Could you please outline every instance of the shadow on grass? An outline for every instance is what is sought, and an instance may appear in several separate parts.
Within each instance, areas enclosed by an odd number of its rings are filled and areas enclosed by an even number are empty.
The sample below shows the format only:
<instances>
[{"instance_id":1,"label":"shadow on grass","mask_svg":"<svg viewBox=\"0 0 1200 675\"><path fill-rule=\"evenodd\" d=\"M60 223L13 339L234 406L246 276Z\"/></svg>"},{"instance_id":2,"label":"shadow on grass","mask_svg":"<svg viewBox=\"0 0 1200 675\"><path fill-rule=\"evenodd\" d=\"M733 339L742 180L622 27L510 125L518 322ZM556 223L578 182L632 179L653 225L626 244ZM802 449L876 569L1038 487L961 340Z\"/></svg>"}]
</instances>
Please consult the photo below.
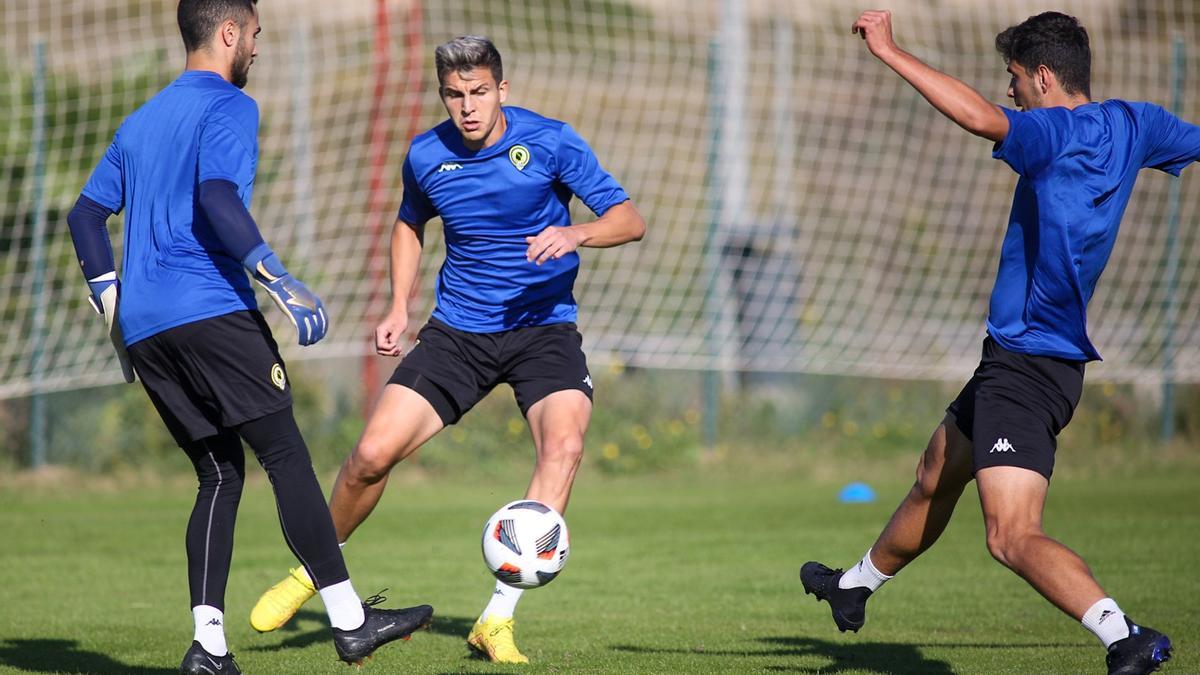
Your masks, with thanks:
<instances>
[{"instance_id":1,"label":"shadow on grass","mask_svg":"<svg viewBox=\"0 0 1200 675\"><path fill-rule=\"evenodd\" d=\"M249 652L273 652L294 648L301 648L331 640L325 614L316 610L301 609L290 621L275 632L289 636L278 644L247 647L242 650ZM493 670L468 670L476 665L487 666L487 662L467 649L465 640L474 624L475 618L439 615L435 612L432 624L427 630L432 634L463 640L463 655L462 662L455 671L447 671L438 675L479 675L496 671ZM320 628L312 629L305 621L319 624ZM175 672L173 671L145 671L149 672ZM415 638L420 640L420 631ZM119 670L106 672L125 672Z\"/></svg>"},{"instance_id":2,"label":"shadow on grass","mask_svg":"<svg viewBox=\"0 0 1200 675\"><path fill-rule=\"evenodd\" d=\"M302 648L315 644L333 641L326 614L320 611L308 609L301 609L290 621L270 634L277 635L287 635L279 644L265 645L259 645L243 647L241 651L254 652L271 652L285 649ZM317 627L309 627L306 622L316 623Z\"/></svg>"},{"instance_id":3,"label":"shadow on grass","mask_svg":"<svg viewBox=\"0 0 1200 675\"><path fill-rule=\"evenodd\" d=\"M830 660L832 664L807 667L785 664L764 665L763 670L775 672L794 672L832 674L850 670L857 670L892 675L953 675L954 671L946 662L924 658L915 645L891 643L862 643L846 644L801 637L766 637L756 639L764 648L739 650L675 649L620 645L611 648L617 651L631 653L682 654L723 658L778 658L815 657ZM714 664L714 671L722 669Z\"/></svg>"},{"instance_id":4,"label":"shadow on grass","mask_svg":"<svg viewBox=\"0 0 1200 675\"><path fill-rule=\"evenodd\" d=\"M285 649L302 648L315 644L327 642L332 640L326 616L323 612L303 608L286 624L273 633L284 634L288 636L277 644L253 646L242 648L248 652L271 652ZM432 624L428 630L433 634L461 638L464 642L474 622L473 618L438 615L435 610ZM312 628L307 622L316 623L320 627ZM420 636L420 631L414 635Z\"/></svg>"},{"instance_id":5,"label":"shadow on grass","mask_svg":"<svg viewBox=\"0 0 1200 675\"><path fill-rule=\"evenodd\" d=\"M474 618L447 616L440 616L435 613L432 624L429 629L433 634L442 635L462 639L464 643L475 622Z\"/></svg>"},{"instance_id":6,"label":"shadow on grass","mask_svg":"<svg viewBox=\"0 0 1200 675\"><path fill-rule=\"evenodd\" d=\"M27 671L45 673L74 672L94 673L100 675L165 675L178 672L177 667L169 668L138 666L124 664L105 654L80 650L76 641L59 639L0 639L0 665Z\"/></svg>"}]
</instances>

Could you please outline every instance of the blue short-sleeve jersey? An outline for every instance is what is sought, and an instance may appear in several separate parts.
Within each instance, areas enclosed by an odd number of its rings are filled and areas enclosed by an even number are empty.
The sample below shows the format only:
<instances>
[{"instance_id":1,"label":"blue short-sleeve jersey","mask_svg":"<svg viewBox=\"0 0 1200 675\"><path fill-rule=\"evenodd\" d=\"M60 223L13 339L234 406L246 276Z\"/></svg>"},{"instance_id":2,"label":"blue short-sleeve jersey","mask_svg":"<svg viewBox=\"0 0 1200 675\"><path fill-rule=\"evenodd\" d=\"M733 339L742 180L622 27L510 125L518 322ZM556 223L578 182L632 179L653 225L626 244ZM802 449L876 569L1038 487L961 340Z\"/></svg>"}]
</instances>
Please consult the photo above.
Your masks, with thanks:
<instances>
[{"instance_id":1,"label":"blue short-sleeve jersey","mask_svg":"<svg viewBox=\"0 0 1200 675\"><path fill-rule=\"evenodd\" d=\"M125 211L124 250L121 267L122 289L120 321L128 345L170 328L190 322L258 307L243 265L226 253L195 200L199 182L216 178L233 183L248 208L253 190L258 153L257 134L259 118L256 102L217 74L207 71L187 71L123 121L112 142L81 194L116 212Z\"/></svg>"},{"instance_id":2,"label":"blue short-sleeve jersey","mask_svg":"<svg viewBox=\"0 0 1200 675\"><path fill-rule=\"evenodd\" d=\"M415 138L402 168L404 191L398 219L416 227L438 215L442 219L447 254L438 276L434 318L467 332L492 333L519 327L576 321L577 307L571 291L579 268L579 256L574 252L538 266L526 260L526 236L535 236L549 226L570 226L568 203L574 194L598 216L629 198L623 189L600 165L590 148L569 125L517 107L502 107L508 128L496 144L475 152L464 147L460 134L450 119Z\"/></svg>"},{"instance_id":3,"label":"blue short-sleeve jersey","mask_svg":"<svg viewBox=\"0 0 1200 675\"><path fill-rule=\"evenodd\" d=\"M1187 164L1200 159L1200 127L1183 122L1155 104L1111 100L1070 109L1060 107L1019 112L1005 109L1011 128L993 155L1009 164L1019 175L987 321L988 333L1003 347L1014 352L1084 361L1101 359L1087 335L1086 308L1110 255L1139 170L1149 166L1177 175Z\"/></svg>"}]
</instances>

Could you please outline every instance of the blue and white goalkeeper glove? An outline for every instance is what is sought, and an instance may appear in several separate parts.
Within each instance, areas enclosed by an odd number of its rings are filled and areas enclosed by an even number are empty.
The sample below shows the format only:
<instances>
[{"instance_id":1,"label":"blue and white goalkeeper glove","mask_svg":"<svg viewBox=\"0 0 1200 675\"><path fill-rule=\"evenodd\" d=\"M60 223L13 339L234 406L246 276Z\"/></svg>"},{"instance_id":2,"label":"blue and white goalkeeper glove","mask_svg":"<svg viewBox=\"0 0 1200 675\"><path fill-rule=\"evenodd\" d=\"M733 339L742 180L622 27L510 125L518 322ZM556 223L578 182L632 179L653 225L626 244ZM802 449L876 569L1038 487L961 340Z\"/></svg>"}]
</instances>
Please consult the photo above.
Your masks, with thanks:
<instances>
[{"instance_id":1,"label":"blue and white goalkeeper glove","mask_svg":"<svg viewBox=\"0 0 1200 675\"><path fill-rule=\"evenodd\" d=\"M118 316L119 298L119 289L120 285L115 271L87 280L91 293L88 299L94 310L104 317L111 341L118 357L125 382L132 384L135 380L135 373L126 350Z\"/></svg>"},{"instance_id":2,"label":"blue and white goalkeeper glove","mask_svg":"<svg viewBox=\"0 0 1200 675\"><path fill-rule=\"evenodd\" d=\"M264 243L252 249L243 262L258 283L265 288L277 306L285 312L297 330L300 345L305 346L316 343L326 335L328 324L322 301L302 283L287 272L275 254Z\"/></svg>"}]
</instances>

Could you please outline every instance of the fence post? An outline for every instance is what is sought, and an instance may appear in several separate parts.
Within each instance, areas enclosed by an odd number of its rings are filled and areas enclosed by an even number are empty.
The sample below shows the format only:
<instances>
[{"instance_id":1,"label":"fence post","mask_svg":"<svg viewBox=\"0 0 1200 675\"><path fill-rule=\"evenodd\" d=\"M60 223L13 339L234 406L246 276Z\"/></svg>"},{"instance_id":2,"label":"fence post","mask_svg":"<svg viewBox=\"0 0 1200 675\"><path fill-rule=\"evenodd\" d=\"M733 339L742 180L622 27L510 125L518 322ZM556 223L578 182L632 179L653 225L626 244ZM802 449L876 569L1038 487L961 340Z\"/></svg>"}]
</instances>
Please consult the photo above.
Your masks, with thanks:
<instances>
[{"instance_id":1,"label":"fence post","mask_svg":"<svg viewBox=\"0 0 1200 675\"><path fill-rule=\"evenodd\" d=\"M34 67L32 92L33 102L32 136L33 168L32 198L34 223L32 235L31 258L33 309L31 334L33 347L30 369L32 388L29 435L31 468L38 469L46 464L46 404L43 386L45 363L45 328L48 299L45 287L46 267L45 242L47 222L45 186L46 180L46 40L39 37L33 44Z\"/></svg>"},{"instance_id":2,"label":"fence post","mask_svg":"<svg viewBox=\"0 0 1200 675\"><path fill-rule=\"evenodd\" d=\"M1174 420L1175 336L1178 320L1178 301L1177 294L1180 251L1177 244L1180 216L1180 180L1175 178L1169 186L1167 227L1164 269L1165 293L1163 353L1162 373L1163 383L1161 430L1162 441L1170 441L1174 434ZM1178 36L1174 40L1172 95L1171 111L1176 115L1182 114L1186 48L1183 38Z\"/></svg>"},{"instance_id":3,"label":"fence post","mask_svg":"<svg viewBox=\"0 0 1200 675\"><path fill-rule=\"evenodd\" d=\"M709 451L715 449L717 438L717 419L719 412L720 391L719 372L720 366L717 323L721 320L717 288L720 272L720 252L718 237L721 208L721 194L718 188L717 165L721 135L722 100L716 84L718 76L718 47L715 40L710 42L707 60L707 71L709 86L710 132L710 145L706 160L707 191L709 198L709 219L705 240L705 264L708 269L708 279L706 285L703 312L707 317L707 344L709 367L703 371L703 439L705 448Z\"/></svg>"}]
</instances>

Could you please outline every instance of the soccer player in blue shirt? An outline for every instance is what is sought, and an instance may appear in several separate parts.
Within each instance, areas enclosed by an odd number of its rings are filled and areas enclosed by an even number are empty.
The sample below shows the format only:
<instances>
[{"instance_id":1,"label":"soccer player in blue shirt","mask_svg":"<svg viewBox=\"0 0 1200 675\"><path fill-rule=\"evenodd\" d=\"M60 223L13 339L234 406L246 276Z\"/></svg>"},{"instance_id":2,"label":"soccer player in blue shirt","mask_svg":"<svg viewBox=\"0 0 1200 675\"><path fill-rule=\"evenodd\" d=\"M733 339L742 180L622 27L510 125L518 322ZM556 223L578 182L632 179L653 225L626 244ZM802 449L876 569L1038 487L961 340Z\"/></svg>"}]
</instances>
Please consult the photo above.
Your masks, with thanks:
<instances>
[{"instance_id":1,"label":"soccer player in blue shirt","mask_svg":"<svg viewBox=\"0 0 1200 675\"><path fill-rule=\"evenodd\" d=\"M1095 103L1090 96L1090 47L1087 33L1075 18L1049 11L999 33L996 43L1012 75L1008 93L1019 110L998 108L963 82L934 69L895 46L889 11L867 11L852 25L870 51L921 93L936 109L973 134L995 142L994 154L1019 175L991 301L981 363L934 433L917 467L917 481L865 557L845 572L810 561L800 571L805 590L828 602L839 630L858 630L865 622L865 603L874 591L934 543L942 533L967 482L976 480L986 527L988 549L995 559L1021 576L1054 605L1094 633L1106 648L1110 675L1154 672L1171 654L1167 636L1131 621L1100 586L1081 557L1043 532L1042 517L1059 432L1068 423L1081 395L1085 363L1101 358L1086 332L1086 308L1111 251L1139 170L1149 166L1175 175L1200 156L1200 127L1187 124L1156 105L1115 99Z\"/></svg>"},{"instance_id":2,"label":"soccer player in blue shirt","mask_svg":"<svg viewBox=\"0 0 1200 675\"><path fill-rule=\"evenodd\" d=\"M433 314L385 387L357 445L339 473L329 504L340 541L344 542L378 503L391 468L465 413L499 383L511 384L536 446L536 464L526 496L564 512L581 455L592 406L592 385L576 324L577 307L571 292L579 265L578 247L611 247L642 238L646 224L619 184L602 168L590 148L569 125L517 107L503 106L509 90L498 51L486 38L466 35L439 46L434 53L440 94L450 119L415 138L403 166L404 196L391 238L392 308L375 331L377 353L397 357L408 322L408 299L416 278L426 221L441 216L447 255L439 273ZM468 636L469 646L493 662L527 663L513 641L513 612L522 590L497 582L491 600ZM310 580L298 569L264 594L252 612L251 623L260 631L282 626L312 594ZM575 195L599 217L593 222L571 224L567 207Z\"/></svg>"},{"instance_id":3,"label":"soccer player in blue shirt","mask_svg":"<svg viewBox=\"0 0 1200 675\"><path fill-rule=\"evenodd\" d=\"M184 73L124 120L67 218L74 244L96 308L103 313L123 362L128 382L136 373L170 432L194 465L200 486L186 532L189 583L195 629L194 640L180 667L183 673L241 672L228 650L223 627L224 596L232 553L235 520L245 471L241 438L247 442L270 477L286 543L316 581L330 619L337 654L345 662L360 662L382 644L407 636L430 621L430 606L388 611L363 604L350 582L328 510L293 415L289 383L273 337L257 306L247 270L296 325L301 346L322 339L328 326L321 300L287 272L263 239L248 210L255 179L259 114L255 101L241 91L256 53L260 24L255 0L181 0L176 14L187 54ZM109 215L125 211L123 271L118 279L106 224Z\"/></svg>"}]
</instances>

